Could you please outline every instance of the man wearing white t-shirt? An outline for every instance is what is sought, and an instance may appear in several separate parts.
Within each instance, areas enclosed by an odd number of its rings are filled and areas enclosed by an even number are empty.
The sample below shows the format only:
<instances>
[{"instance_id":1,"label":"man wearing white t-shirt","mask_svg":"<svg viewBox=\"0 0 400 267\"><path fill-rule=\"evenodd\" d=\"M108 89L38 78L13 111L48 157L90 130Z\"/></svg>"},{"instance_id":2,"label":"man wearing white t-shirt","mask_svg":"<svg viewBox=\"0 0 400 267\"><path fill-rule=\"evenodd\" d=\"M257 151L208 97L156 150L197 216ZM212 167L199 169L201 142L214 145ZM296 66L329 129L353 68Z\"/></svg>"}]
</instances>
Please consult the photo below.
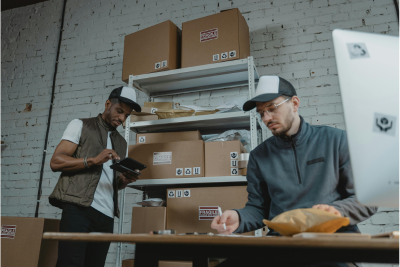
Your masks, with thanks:
<instances>
[{"instance_id":1,"label":"man wearing white t-shirt","mask_svg":"<svg viewBox=\"0 0 400 267\"><path fill-rule=\"evenodd\" d=\"M119 217L118 200L118 190L125 188L128 184L137 180L137 175L129 172L122 174L111 169L113 161L125 156L127 149L127 144L125 140L115 129L122 124L131 113L133 109L137 112L141 112L141 108L136 102L136 95L134 89L127 87L120 87L113 90L105 104L104 112L93 118L72 120L65 130L60 143L57 147L50 162L51 169L55 172L62 172L53 192L49 197L50 204L63 209L59 232L98 232L113 233L114 223L114 216ZM92 267L104 266L110 242L63 242L59 241L57 267L72 266Z\"/></svg>"}]
</instances>

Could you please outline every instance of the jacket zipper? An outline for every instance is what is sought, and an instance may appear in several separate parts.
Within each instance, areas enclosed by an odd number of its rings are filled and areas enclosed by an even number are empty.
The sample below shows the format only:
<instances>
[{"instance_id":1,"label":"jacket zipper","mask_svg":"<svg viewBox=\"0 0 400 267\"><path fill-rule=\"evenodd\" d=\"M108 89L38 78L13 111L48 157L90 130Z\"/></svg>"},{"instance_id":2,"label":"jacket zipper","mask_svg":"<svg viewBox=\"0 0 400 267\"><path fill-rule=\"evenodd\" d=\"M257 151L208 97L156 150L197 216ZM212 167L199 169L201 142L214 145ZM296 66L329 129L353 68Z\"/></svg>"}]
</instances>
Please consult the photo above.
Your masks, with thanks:
<instances>
[{"instance_id":1,"label":"jacket zipper","mask_svg":"<svg viewBox=\"0 0 400 267\"><path fill-rule=\"evenodd\" d=\"M298 178L299 184L301 184L301 180L300 173L298 165L297 153L296 152L295 145L292 139L291 141L291 145L294 152L295 157L296 169Z\"/></svg>"}]
</instances>

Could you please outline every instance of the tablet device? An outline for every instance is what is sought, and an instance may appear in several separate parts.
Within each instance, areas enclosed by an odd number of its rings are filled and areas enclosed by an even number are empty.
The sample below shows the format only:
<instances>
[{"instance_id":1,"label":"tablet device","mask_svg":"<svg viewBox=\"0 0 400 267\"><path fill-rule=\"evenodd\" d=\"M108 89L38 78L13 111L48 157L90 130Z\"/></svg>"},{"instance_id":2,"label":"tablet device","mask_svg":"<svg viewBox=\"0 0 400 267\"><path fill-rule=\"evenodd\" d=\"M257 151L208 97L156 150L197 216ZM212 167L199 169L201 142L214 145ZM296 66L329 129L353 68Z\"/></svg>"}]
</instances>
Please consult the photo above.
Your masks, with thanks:
<instances>
[{"instance_id":1,"label":"tablet device","mask_svg":"<svg viewBox=\"0 0 400 267\"><path fill-rule=\"evenodd\" d=\"M147 166L131 158L127 157L126 158L119 161L110 166L110 168L122 173L129 171L136 174L140 175L140 173L134 170L142 170L146 168Z\"/></svg>"}]
</instances>

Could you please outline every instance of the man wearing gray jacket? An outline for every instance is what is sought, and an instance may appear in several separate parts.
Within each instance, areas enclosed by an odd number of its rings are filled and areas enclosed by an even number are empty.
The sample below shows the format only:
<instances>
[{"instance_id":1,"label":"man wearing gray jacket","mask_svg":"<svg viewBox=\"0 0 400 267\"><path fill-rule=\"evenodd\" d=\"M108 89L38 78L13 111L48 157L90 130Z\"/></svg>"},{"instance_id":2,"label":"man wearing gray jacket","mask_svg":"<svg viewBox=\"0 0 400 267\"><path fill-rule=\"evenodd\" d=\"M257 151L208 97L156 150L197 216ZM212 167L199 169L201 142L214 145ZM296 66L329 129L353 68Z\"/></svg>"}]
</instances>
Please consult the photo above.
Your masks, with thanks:
<instances>
[{"instance_id":1,"label":"man wearing gray jacket","mask_svg":"<svg viewBox=\"0 0 400 267\"><path fill-rule=\"evenodd\" d=\"M245 208L237 210L228 210L213 220L211 227L222 234L249 232L264 227L263 219L271 220L276 216L287 211L302 208L314 208L324 210L350 219L350 225L339 230L338 232L360 232L356 224L367 219L375 213L377 208L364 206L357 202L354 193L352 175L346 135L345 131L327 126L317 126L308 124L298 113L300 101L293 86L286 80L277 76L262 76L259 81L255 97L244 104L243 110L248 111L256 107L259 116L274 136L268 139L253 150L250 155L247 171L248 190L248 201ZM272 231L268 234L279 234ZM226 231L222 224L226 223Z\"/></svg>"}]
</instances>

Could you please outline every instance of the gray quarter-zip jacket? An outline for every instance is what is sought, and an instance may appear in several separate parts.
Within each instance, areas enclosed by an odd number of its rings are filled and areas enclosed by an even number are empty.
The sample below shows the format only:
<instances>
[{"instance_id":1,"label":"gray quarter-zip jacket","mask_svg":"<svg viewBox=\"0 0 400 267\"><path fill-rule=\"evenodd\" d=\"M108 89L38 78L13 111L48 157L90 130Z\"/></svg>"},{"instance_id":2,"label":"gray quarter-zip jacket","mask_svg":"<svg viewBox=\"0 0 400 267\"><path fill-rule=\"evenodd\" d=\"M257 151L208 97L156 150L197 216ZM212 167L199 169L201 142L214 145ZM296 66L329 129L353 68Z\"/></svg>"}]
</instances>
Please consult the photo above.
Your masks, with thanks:
<instances>
[{"instance_id":1,"label":"gray quarter-zip jacket","mask_svg":"<svg viewBox=\"0 0 400 267\"><path fill-rule=\"evenodd\" d=\"M367 207L358 203L354 195L353 182L346 135L345 131L327 126L316 126L308 124L300 116L301 122L298 133L290 137L284 138L273 136L262 143L251 152L247 169L248 193L248 202L243 209L236 210L240 217L240 226L235 232L246 232L255 230L264 226L262 219L271 220L276 216L286 211L302 208L309 208L317 204L325 204L333 206L344 216L350 218L351 231L355 232L359 231L356 224L367 219L378 210L374 207Z\"/></svg>"}]
</instances>

